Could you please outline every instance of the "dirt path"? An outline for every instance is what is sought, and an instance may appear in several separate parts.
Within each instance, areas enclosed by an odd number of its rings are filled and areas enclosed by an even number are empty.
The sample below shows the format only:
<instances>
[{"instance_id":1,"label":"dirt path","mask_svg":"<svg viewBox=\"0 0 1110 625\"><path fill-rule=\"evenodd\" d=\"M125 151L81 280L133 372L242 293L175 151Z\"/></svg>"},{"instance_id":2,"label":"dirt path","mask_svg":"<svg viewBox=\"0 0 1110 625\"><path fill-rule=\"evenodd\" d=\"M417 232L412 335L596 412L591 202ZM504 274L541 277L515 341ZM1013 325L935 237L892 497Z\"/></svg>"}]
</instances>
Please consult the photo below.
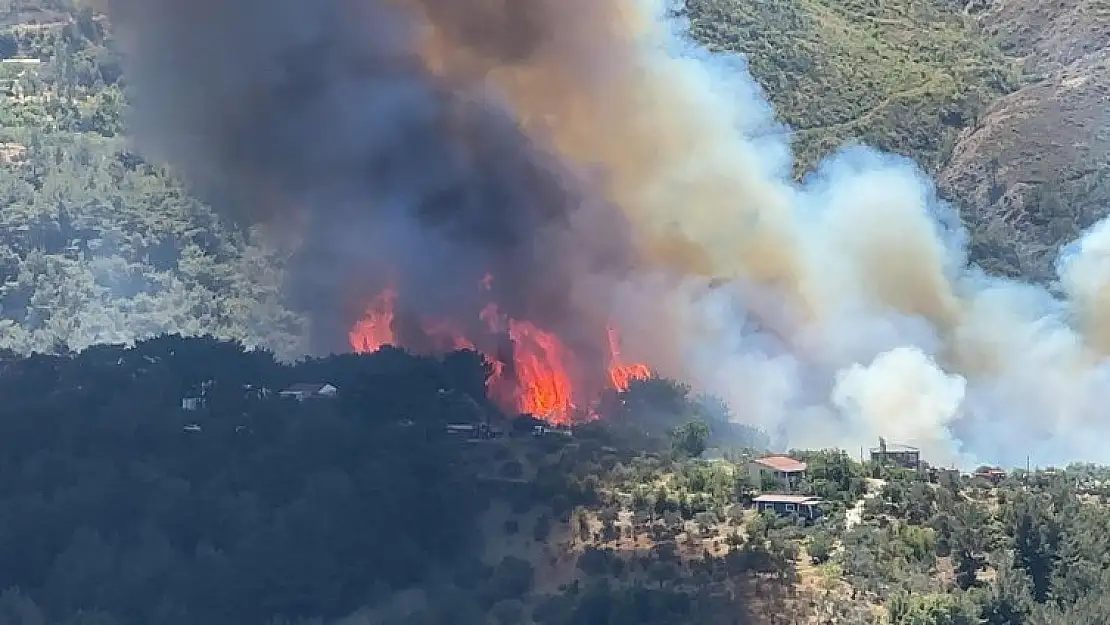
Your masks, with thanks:
<instances>
[{"instance_id":1,"label":"dirt path","mask_svg":"<svg viewBox=\"0 0 1110 625\"><path fill-rule=\"evenodd\" d=\"M877 479L867 479L867 490L861 499L855 503L855 505L846 512L845 519L845 534L856 525L862 522L863 512L867 501L880 493L885 485L885 481ZM842 549L842 545L837 548Z\"/></svg>"}]
</instances>

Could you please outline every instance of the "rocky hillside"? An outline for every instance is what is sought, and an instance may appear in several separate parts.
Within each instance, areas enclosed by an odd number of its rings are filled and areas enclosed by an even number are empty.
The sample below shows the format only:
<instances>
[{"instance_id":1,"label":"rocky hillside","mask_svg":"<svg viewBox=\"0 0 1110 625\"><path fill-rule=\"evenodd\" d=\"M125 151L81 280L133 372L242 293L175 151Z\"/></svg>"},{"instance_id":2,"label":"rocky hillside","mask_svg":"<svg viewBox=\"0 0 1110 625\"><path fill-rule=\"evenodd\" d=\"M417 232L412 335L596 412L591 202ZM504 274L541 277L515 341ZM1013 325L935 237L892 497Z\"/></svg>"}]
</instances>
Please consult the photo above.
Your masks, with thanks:
<instances>
[{"instance_id":1,"label":"rocky hillside","mask_svg":"<svg viewBox=\"0 0 1110 625\"><path fill-rule=\"evenodd\" d=\"M794 127L799 174L837 146L856 140L914 158L938 178L942 193L959 206L973 235L972 257L994 273L1051 281L1057 247L1106 214L1110 201L1110 117L1110 6L1103 0L793 0L754 3L737 0L687 0L697 36L713 48L747 53L756 78L764 86L783 120Z\"/></svg>"},{"instance_id":2,"label":"rocky hillside","mask_svg":"<svg viewBox=\"0 0 1110 625\"><path fill-rule=\"evenodd\" d=\"M1020 61L1026 84L990 105L974 126L964 131L941 174L941 183L963 201L982 245L979 256L998 272L1048 279L1057 246L1108 213L1110 197L1110 5L1100 0L996 0L974 9L983 30Z\"/></svg>"}]
</instances>

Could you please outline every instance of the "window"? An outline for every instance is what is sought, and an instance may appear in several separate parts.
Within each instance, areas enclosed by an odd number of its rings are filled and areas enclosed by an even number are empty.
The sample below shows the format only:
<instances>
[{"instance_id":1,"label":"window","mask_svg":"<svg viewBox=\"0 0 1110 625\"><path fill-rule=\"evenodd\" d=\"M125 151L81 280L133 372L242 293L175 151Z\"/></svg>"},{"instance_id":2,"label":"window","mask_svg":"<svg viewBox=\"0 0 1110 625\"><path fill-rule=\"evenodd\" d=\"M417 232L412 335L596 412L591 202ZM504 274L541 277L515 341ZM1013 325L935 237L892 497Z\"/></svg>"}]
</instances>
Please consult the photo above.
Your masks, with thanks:
<instances>
[{"instance_id":1,"label":"window","mask_svg":"<svg viewBox=\"0 0 1110 625\"><path fill-rule=\"evenodd\" d=\"M794 512L795 510L795 504L791 504L787 503L789 504L785 504L785 508L786 512Z\"/></svg>"}]
</instances>

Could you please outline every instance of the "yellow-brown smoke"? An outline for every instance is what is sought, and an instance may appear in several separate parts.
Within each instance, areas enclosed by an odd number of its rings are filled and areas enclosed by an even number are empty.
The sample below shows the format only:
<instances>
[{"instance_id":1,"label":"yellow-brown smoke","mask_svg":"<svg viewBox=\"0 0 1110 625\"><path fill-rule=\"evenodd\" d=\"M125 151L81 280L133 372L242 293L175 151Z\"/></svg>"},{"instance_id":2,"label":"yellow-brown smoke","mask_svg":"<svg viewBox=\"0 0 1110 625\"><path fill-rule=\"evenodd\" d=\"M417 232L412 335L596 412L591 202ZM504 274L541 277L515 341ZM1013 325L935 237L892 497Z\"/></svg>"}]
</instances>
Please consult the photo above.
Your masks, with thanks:
<instances>
[{"instance_id":1,"label":"yellow-brown smoke","mask_svg":"<svg viewBox=\"0 0 1110 625\"><path fill-rule=\"evenodd\" d=\"M851 403L866 426L845 427L864 440L883 434L932 431L912 438L925 444L983 437L976 424L1016 430L1031 426L1066 451L1079 451L1067 428L1099 418L1089 410L1107 390L1100 378L1101 358L1110 352L1110 267L1105 251L1091 243L1063 275L1071 304L1059 303L1038 287L987 280L964 267L959 243L937 223L940 207L930 185L908 165L874 157L859 166L829 164L816 183L800 188L768 169L766 149L736 127L744 112L723 83L751 78L710 70L704 57L674 54L675 36L663 2L614 0L523 0L516 2L410 0L405 4L421 16L421 57L441 76L485 77L503 95L523 126L580 167L603 172L605 193L633 222L641 268L673 278L629 314L645 333L645 352L665 371L684 368L690 343L721 341L721 327L698 313L696 278L742 284L779 301L777 309L747 306L744 314L758 318L802 369L825 366L842 372L835 379L853 381L832 391L842 418ZM885 345L870 345L868 325L882 325L894 317L914 327ZM868 398L916 396L924 409L901 409L910 399L868 407ZM715 390L748 386L742 379L709 385ZM753 394L723 392L736 404L754 400ZM964 446L988 458L997 452L966 441ZM1023 403L1033 412L999 414ZM951 433L961 419L969 426L961 435ZM866 383L902 388L863 389ZM1110 240L1105 227L1091 235ZM935 392L943 398L927 402L923 396Z\"/></svg>"}]
</instances>

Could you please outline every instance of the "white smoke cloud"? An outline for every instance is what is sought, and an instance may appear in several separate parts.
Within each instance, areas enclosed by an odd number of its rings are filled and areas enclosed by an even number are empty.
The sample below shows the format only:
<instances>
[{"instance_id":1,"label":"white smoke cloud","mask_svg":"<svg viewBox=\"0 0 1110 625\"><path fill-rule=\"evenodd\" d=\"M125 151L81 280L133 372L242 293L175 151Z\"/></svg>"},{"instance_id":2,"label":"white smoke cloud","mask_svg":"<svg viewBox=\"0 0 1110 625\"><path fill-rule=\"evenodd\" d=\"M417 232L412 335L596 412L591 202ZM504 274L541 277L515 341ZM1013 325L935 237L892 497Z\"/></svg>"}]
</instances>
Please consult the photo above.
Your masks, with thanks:
<instances>
[{"instance_id":1,"label":"white smoke cloud","mask_svg":"<svg viewBox=\"0 0 1110 625\"><path fill-rule=\"evenodd\" d=\"M960 376L948 374L941 370L932 358L914 347L898 347L880 354L868 365L854 364L838 372L831 401L850 423L885 424L891 437L917 447L935 462L948 465L957 459L951 454L956 443L948 433L953 422L959 416L966 389L966 380Z\"/></svg>"},{"instance_id":2,"label":"white smoke cloud","mask_svg":"<svg viewBox=\"0 0 1110 625\"><path fill-rule=\"evenodd\" d=\"M698 98L686 97L691 117L716 122L715 137L687 163L696 180L674 176L657 180L659 191L717 185L710 193L733 192L731 204L706 224L693 214L682 231L712 258L717 276L731 272L735 278L712 289L689 277L682 288L655 289L653 297L674 329L682 356L682 376L731 403L739 419L785 436L784 446L873 446L878 438L918 446L932 463L1025 465L1027 457L1041 465L1110 458L1098 442L1110 434L1110 420L1101 410L1110 398L1110 370L1105 359L1110 346L1110 220L1094 227L1060 260L1062 298L1039 286L989 278L966 263L966 234L953 210L936 198L933 184L914 163L859 147L833 155L799 185L788 179L788 138L767 131L769 106L742 63L725 64L720 56L696 55L667 37L684 39L682 23L672 19L660 30L664 49L684 51L681 60L653 61L684 77L683 88L698 85ZM735 167L728 182L711 179L728 166ZM765 249L775 257L754 256L739 248ZM674 207L667 215L682 220L684 211Z\"/></svg>"}]
</instances>

